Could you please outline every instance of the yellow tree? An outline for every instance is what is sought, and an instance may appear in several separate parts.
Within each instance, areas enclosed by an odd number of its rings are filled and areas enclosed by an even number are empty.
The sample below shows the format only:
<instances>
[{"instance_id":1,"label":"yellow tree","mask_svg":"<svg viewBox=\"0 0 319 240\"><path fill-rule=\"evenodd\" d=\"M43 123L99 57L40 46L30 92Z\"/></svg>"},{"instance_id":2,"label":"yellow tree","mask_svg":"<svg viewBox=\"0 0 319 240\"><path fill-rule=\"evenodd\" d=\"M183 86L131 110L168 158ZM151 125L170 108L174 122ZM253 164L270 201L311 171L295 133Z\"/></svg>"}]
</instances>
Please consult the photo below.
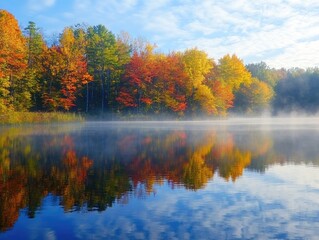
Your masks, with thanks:
<instances>
[{"instance_id":1,"label":"yellow tree","mask_svg":"<svg viewBox=\"0 0 319 240\"><path fill-rule=\"evenodd\" d=\"M26 43L21 31L16 20L13 15L8 12L4 10L0 10L0 112L6 111L11 104L18 106L19 104L17 101L19 92L14 90L21 88L19 86L24 84L22 78L24 74L25 70L27 66L26 55Z\"/></svg>"},{"instance_id":2,"label":"yellow tree","mask_svg":"<svg viewBox=\"0 0 319 240\"><path fill-rule=\"evenodd\" d=\"M251 151L245 151L236 147L236 144L234 140L234 136L231 134L225 134L220 138L216 139L216 143L210 152L211 158L210 157L211 163L215 169L218 169L219 175L224 178L228 181L230 179L234 181L243 174L244 169L251 163L251 159L252 155Z\"/></svg>"},{"instance_id":3,"label":"yellow tree","mask_svg":"<svg viewBox=\"0 0 319 240\"><path fill-rule=\"evenodd\" d=\"M204 187L207 182L213 177L214 172L212 167L207 166L206 159L215 144L215 140L214 135L208 134L205 137L205 144L200 143L199 145L195 144L195 148L189 160L183 167L183 182L186 188L196 190Z\"/></svg>"},{"instance_id":4,"label":"yellow tree","mask_svg":"<svg viewBox=\"0 0 319 240\"><path fill-rule=\"evenodd\" d=\"M251 82L243 84L237 92L236 94L235 103L235 110L240 112L251 113L258 113L267 110L268 107L270 102L274 95L274 92L272 88L266 83L261 81L256 78L252 78Z\"/></svg>"},{"instance_id":5,"label":"yellow tree","mask_svg":"<svg viewBox=\"0 0 319 240\"><path fill-rule=\"evenodd\" d=\"M66 62L66 72L64 77L62 78L61 83L62 87L61 91L63 95L60 101L64 109L69 110L73 106L75 106L75 101L78 94L82 88L90 82L94 78L88 73L87 62L85 56L85 47L86 47L84 30L80 29L74 30L70 28L65 28L61 37L60 41L62 53L64 54Z\"/></svg>"},{"instance_id":6,"label":"yellow tree","mask_svg":"<svg viewBox=\"0 0 319 240\"><path fill-rule=\"evenodd\" d=\"M187 79L185 83L186 91L186 96L187 106L189 111L196 111L196 108L200 108L200 110L209 113L216 113L216 108L214 105L214 97L210 89L204 84L205 76L209 73L213 66L211 59L208 58L207 53L206 53L195 48L187 50L182 54L182 58L184 66L184 70L187 75Z\"/></svg>"},{"instance_id":7,"label":"yellow tree","mask_svg":"<svg viewBox=\"0 0 319 240\"><path fill-rule=\"evenodd\" d=\"M233 91L237 91L242 83L246 83L246 84L251 82L251 76L250 72L246 69L241 59L240 59L235 55L230 56L229 54L221 58L217 67L217 77L219 81L226 85L230 86Z\"/></svg>"},{"instance_id":8,"label":"yellow tree","mask_svg":"<svg viewBox=\"0 0 319 240\"><path fill-rule=\"evenodd\" d=\"M227 113L228 109L233 107L233 103L234 97L233 90L230 85L228 85L220 81L218 77L218 69L216 64L212 59L212 63L213 67L210 72L206 75L205 84L206 85L210 88L214 96L214 103L217 114L222 115L227 115Z\"/></svg>"}]
</instances>

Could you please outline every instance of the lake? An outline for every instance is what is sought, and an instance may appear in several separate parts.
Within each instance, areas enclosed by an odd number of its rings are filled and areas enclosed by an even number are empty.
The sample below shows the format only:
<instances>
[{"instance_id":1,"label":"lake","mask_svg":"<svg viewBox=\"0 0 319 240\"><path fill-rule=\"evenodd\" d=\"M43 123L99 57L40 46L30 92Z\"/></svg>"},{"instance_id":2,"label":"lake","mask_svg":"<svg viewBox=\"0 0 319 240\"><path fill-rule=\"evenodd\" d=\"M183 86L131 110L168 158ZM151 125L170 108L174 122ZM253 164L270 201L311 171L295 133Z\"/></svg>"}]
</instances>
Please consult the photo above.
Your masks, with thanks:
<instances>
[{"instance_id":1,"label":"lake","mask_svg":"<svg viewBox=\"0 0 319 240\"><path fill-rule=\"evenodd\" d=\"M275 239L316 239L319 233L319 118L240 119L228 120L181 122L92 122L72 124L31 125L0 128L0 239Z\"/></svg>"}]
</instances>

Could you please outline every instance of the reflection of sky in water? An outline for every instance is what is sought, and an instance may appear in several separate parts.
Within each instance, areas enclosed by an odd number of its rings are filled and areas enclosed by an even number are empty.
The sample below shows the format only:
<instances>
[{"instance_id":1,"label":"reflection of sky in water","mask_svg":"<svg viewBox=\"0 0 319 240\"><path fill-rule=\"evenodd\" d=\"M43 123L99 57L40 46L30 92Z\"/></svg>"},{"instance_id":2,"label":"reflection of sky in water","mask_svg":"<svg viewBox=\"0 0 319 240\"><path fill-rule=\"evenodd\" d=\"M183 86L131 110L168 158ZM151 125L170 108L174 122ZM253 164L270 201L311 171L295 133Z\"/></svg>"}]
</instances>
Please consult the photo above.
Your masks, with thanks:
<instances>
[{"instance_id":1,"label":"reflection of sky in water","mask_svg":"<svg viewBox=\"0 0 319 240\"><path fill-rule=\"evenodd\" d=\"M62 128L49 126L34 129L4 128L0 138L0 151L4 156L0 161L0 192L0 227L9 226L0 235L0 239L102 239L106 238L139 239L248 239L261 239L278 238L294 239L315 238L319 233L319 152L317 147L319 138L318 126L312 122L304 125L288 124L278 118L273 124L263 123L249 124L223 121L197 123L192 122L178 123L165 123L159 127L158 123L87 123L83 125L66 125ZM31 209L36 210L34 215L26 212Z\"/></svg>"},{"instance_id":2,"label":"reflection of sky in water","mask_svg":"<svg viewBox=\"0 0 319 240\"><path fill-rule=\"evenodd\" d=\"M263 174L247 171L234 183L223 179L215 175L213 181L209 182L205 188L195 191L186 190L182 187L172 189L166 184L160 186L155 184L156 194L142 199L138 199L131 196L127 204L117 204L103 212L75 212L65 214L62 208L52 204L52 197L45 198L42 208L35 219L29 219L22 214L14 227L22 231L9 231L0 236L0 239L18 239L27 236L31 239L70 239L74 238L85 239L121 238L148 239L240 239L244 238L259 239L283 238L290 239L315 239L319 232L319 169L308 165L273 165ZM13 234L24 234L19 236Z\"/></svg>"}]
</instances>

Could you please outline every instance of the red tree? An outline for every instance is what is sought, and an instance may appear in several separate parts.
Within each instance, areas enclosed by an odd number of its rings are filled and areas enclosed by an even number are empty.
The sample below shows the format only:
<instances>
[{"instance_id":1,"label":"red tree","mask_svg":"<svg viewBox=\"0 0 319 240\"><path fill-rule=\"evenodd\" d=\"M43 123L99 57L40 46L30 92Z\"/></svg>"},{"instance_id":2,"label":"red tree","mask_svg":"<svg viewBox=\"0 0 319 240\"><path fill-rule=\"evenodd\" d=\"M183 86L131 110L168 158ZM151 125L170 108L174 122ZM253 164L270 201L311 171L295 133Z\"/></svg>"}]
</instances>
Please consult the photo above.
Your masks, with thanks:
<instances>
[{"instance_id":1,"label":"red tree","mask_svg":"<svg viewBox=\"0 0 319 240\"><path fill-rule=\"evenodd\" d=\"M121 84L122 86L120 90L119 95L116 100L125 107L137 107L139 112L142 105L150 106L153 103L150 92L151 94L150 88L152 88L152 83L153 79L156 75L155 71L153 55L152 50L146 49L145 51L139 52L135 51L131 59L126 68L125 74Z\"/></svg>"}]
</instances>

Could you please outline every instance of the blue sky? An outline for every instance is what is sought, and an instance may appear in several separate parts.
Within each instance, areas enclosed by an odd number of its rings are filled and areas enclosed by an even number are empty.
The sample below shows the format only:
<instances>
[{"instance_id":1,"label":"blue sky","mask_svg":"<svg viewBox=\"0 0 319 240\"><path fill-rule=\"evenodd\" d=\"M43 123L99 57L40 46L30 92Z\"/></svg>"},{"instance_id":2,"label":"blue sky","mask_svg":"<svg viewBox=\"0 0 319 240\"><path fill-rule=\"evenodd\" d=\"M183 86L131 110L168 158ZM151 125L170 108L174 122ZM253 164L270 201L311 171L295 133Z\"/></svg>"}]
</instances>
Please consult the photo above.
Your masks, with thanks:
<instances>
[{"instance_id":1,"label":"blue sky","mask_svg":"<svg viewBox=\"0 0 319 240\"><path fill-rule=\"evenodd\" d=\"M47 38L62 31L64 27L80 23L86 23L90 25L103 24L116 35L125 30L133 37L142 37L158 46L158 50L166 52L196 47L207 52L210 56L216 60L228 53L235 53L247 63L264 61L272 67L280 68L301 67L314 67L319 66L319 1L314 0L167 0L30 0L1 0L0 7L14 14L22 28L26 26L29 20L33 21L40 27Z\"/></svg>"}]
</instances>

